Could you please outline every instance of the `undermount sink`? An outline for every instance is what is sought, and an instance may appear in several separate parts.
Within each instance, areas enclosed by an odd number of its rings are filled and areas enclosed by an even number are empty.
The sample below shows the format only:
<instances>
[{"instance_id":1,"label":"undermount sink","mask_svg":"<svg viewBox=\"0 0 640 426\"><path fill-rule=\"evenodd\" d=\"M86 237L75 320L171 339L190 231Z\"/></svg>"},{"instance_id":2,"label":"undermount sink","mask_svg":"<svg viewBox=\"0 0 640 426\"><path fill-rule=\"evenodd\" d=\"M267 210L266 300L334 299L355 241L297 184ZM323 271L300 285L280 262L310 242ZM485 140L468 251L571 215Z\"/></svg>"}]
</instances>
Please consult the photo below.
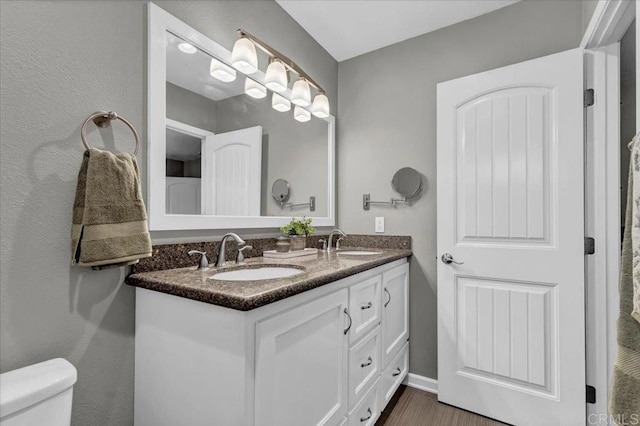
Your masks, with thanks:
<instances>
[{"instance_id":1,"label":"undermount sink","mask_svg":"<svg viewBox=\"0 0 640 426\"><path fill-rule=\"evenodd\" d=\"M220 272L213 275L210 278L218 280L231 281L252 281L274 279L289 277L304 273L304 270L292 267L270 266L263 266L265 267L236 269L230 271Z\"/></svg>"},{"instance_id":2,"label":"undermount sink","mask_svg":"<svg viewBox=\"0 0 640 426\"><path fill-rule=\"evenodd\" d=\"M341 255L362 256L377 255L382 253L380 252L373 251L357 250L346 250L342 251L337 251L337 255Z\"/></svg>"}]
</instances>

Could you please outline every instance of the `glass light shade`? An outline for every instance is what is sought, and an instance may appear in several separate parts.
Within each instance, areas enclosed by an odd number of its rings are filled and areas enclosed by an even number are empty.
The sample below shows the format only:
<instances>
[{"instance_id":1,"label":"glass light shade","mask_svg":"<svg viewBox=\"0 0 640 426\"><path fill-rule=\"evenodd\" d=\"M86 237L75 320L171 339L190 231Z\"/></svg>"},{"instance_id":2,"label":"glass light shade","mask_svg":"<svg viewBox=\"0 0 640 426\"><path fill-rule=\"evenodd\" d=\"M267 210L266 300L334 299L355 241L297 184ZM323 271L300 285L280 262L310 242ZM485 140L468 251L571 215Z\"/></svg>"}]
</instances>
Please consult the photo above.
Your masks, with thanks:
<instances>
[{"instance_id":1,"label":"glass light shade","mask_svg":"<svg viewBox=\"0 0 640 426\"><path fill-rule=\"evenodd\" d=\"M289 100L280 95L276 93L273 93L272 98L272 107L276 110L281 112L285 112L290 110L291 108L291 104Z\"/></svg>"},{"instance_id":2,"label":"glass light shade","mask_svg":"<svg viewBox=\"0 0 640 426\"><path fill-rule=\"evenodd\" d=\"M230 67L223 63L217 60L212 58L210 64L210 75L215 78L223 82L233 82L236 78L236 71Z\"/></svg>"},{"instance_id":3,"label":"glass light shade","mask_svg":"<svg viewBox=\"0 0 640 426\"><path fill-rule=\"evenodd\" d=\"M255 45L247 38L240 38L235 43L232 51L231 60L233 67L246 74L251 74L257 71L257 57Z\"/></svg>"},{"instance_id":4,"label":"glass light shade","mask_svg":"<svg viewBox=\"0 0 640 426\"><path fill-rule=\"evenodd\" d=\"M182 42L177 45L178 49L184 53L189 54L194 54L197 52L197 48L191 44L186 42Z\"/></svg>"},{"instance_id":5,"label":"glass light shade","mask_svg":"<svg viewBox=\"0 0 640 426\"><path fill-rule=\"evenodd\" d=\"M266 71L265 80L265 86L269 89L275 92L281 92L286 91L287 87L287 75L286 70L284 66L281 62L277 61L272 61L269 65Z\"/></svg>"},{"instance_id":6,"label":"glass light shade","mask_svg":"<svg viewBox=\"0 0 640 426\"><path fill-rule=\"evenodd\" d=\"M308 122L311 118L311 113L307 110L299 106L296 106L294 110L294 117L297 121L302 122Z\"/></svg>"},{"instance_id":7,"label":"glass light shade","mask_svg":"<svg viewBox=\"0 0 640 426\"><path fill-rule=\"evenodd\" d=\"M311 100L310 87L306 80L302 79L298 79L294 84L292 88L292 95L291 102L299 106L305 107L311 104Z\"/></svg>"},{"instance_id":8,"label":"glass light shade","mask_svg":"<svg viewBox=\"0 0 640 426\"><path fill-rule=\"evenodd\" d=\"M256 99L261 99L267 96L267 89L262 85L249 78L245 78L245 93L250 96Z\"/></svg>"},{"instance_id":9,"label":"glass light shade","mask_svg":"<svg viewBox=\"0 0 640 426\"><path fill-rule=\"evenodd\" d=\"M325 118L329 117L330 112L330 108L329 101L326 95L322 94L317 94L314 98L311 109L313 115L320 118Z\"/></svg>"}]
</instances>

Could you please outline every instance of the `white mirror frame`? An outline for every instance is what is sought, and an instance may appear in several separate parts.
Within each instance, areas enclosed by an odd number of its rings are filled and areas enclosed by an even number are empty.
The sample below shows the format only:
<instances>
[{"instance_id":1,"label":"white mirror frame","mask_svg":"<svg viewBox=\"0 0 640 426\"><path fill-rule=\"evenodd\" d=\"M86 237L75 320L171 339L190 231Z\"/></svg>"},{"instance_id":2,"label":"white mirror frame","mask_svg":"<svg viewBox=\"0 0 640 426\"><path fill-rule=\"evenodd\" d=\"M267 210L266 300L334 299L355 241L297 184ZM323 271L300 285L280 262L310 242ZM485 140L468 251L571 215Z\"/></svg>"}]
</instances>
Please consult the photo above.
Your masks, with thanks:
<instances>
[{"instance_id":1,"label":"white mirror frame","mask_svg":"<svg viewBox=\"0 0 640 426\"><path fill-rule=\"evenodd\" d=\"M166 32L168 31L194 44L207 53L230 63L231 52L154 4L148 3L148 75L147 188L147 201L149 221L149 229L153 231L172 230L277 228L290 222L292 216L299 216L295 210L285 216L247 216L173 215L166 214L166 129L167 125L166 112ZM335 226L335 118L331 116L324 120L328 122L328 196L327 201L328 217L313 217L313 224L317 227L326 227ZM250 77L264 83L264 72L259 70ZM288 89L283 95L290 99L292 90Z\"/></svg>"}]
</instances>

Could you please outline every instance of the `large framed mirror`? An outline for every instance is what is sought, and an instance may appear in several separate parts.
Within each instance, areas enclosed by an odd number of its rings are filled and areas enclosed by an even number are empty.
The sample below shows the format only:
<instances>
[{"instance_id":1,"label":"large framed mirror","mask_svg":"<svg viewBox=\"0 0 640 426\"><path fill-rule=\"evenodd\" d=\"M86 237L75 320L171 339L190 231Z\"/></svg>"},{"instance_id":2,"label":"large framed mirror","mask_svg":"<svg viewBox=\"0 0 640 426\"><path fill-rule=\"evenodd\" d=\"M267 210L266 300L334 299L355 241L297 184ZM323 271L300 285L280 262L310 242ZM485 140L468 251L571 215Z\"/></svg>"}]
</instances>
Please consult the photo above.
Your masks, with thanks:
<instances>
[{"instance_id":1,"label":"large framed mirror","mask_svg":"<svg viewBox=\"0 0 640 426\"><path fill-rule=\"evenodd\" d=\"M270 91L259 100L247 94L255 83L263 85L265 74L259 70L248 77L230 66L232 52L150 2L148 9L148 175L147 184L149 227L153 230L272 228L287 224L293 216L314 217L314 226L335 226L335 117L320 118L313 116L306 123L295 120L293 111L286 108L291 98L291 89L277 95ZM272 192L275 183L285 181L289 184L287 202L275 199ZM278 102L283 102L286 107L278 108Z\"/></svg>"}]
</instances>

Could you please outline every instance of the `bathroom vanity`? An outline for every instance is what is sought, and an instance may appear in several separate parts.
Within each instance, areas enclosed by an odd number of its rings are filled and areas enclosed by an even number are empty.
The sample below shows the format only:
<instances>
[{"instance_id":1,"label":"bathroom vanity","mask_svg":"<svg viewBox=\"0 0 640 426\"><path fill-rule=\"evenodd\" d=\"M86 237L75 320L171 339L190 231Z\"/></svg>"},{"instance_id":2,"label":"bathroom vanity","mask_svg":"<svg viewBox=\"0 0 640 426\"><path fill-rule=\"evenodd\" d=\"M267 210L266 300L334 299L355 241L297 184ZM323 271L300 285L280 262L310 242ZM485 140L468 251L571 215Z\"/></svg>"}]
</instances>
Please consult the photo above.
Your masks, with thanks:
<instances>
[{"instance_id":1,"label":"bathroom vanity","mask_svg":"<svg viewBox=\"0 0 640 426\"><path fill-rule=\"evenodd\" d=\"M378 250L376 254L360 256L324 252L305 260L280 260L253 258L240 268L258 269L267 266L285 266L303 269L303 273L287 278L246 281L223 281L210 278L222 270L239 270L237 266L198 272L195 267L133 274L126 281L136 287L135 422L137 426L186 424L193 425L373 425L408 372L408 262L409 250Z\"/></svg>"}]
</instances>

